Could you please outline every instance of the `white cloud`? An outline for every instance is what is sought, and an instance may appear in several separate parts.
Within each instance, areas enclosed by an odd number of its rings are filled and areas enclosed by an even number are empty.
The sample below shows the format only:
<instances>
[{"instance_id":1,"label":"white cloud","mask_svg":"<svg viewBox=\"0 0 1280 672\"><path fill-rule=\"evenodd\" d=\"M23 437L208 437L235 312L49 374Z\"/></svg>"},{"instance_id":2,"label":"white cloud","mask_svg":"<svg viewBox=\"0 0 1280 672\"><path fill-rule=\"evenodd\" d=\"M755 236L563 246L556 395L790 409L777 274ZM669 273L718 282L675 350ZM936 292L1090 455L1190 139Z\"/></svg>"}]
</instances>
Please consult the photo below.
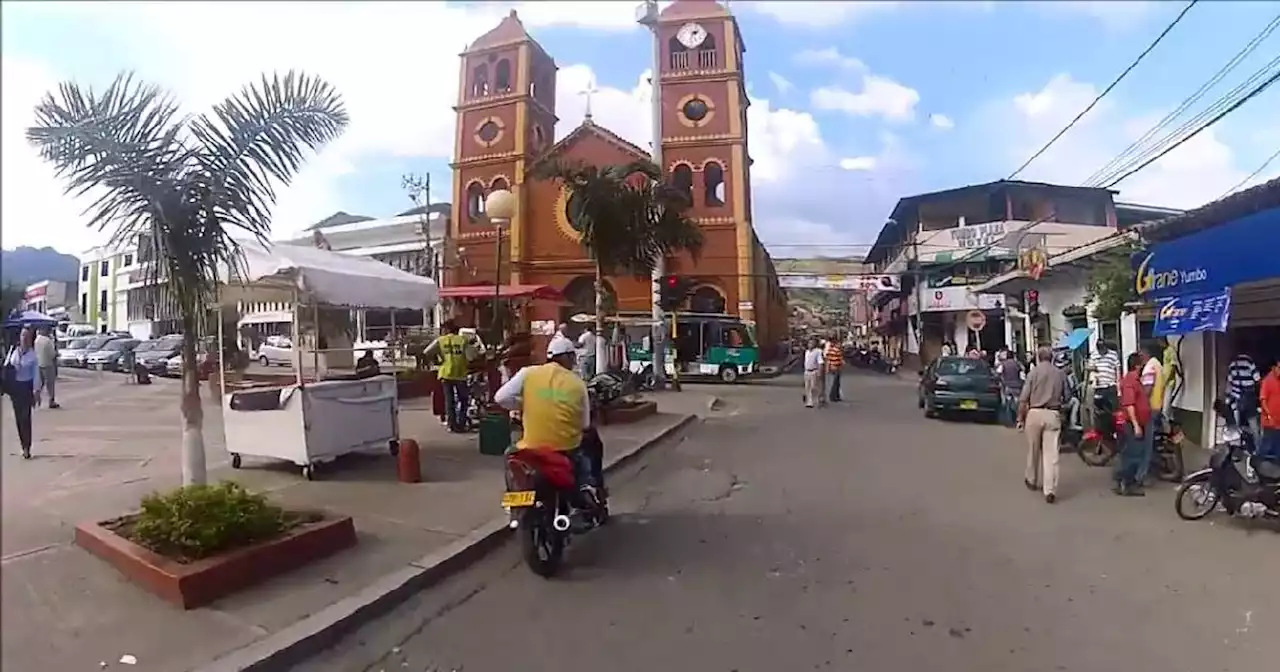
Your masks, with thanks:
<instances>
[{"instance_id":1,"label":"white cloud","mask_svg":"<svg viewBox=\"0 0 1280 672\"><path fill-rule=\"evenodd\" d=\"M837 2L795 0L790 2L772 1L763 1L743 3L735 6L735 10L740 6L755 12L766 15L783 24L806 28L827 28L873 14L894 10L906 3L889 1Z\"/></svg>"},{"instance_id":2,"label":"white cloud","mask_svg":"<svg viewBox=\"0 0 1280 672\"><path fill-rule=\"evenodd\" d=\"M277 235L295 231L343 207L334 182L374 156L448 159L452 156L459 54L471 40L495 26L511 5L479 3L462 6L449 3L318 3L299 13L297 3L190 3L179 5L161 3L28 5L28 14L53 14L90 21L121 36L129 49L103 57L136 69L140 77L172 90L187 112L200 112L266 71L300 68L327 79L342 93L353 121L346 134L311 161L282 194L272 225ZM23 129L33 121L31 110L39 96L75 73L53 72L42 63L4 55L3 118L5 246L24 243L53 244L74 253L101 241L84 229L78 208L59 196L58 184L22 140ZM545 26L575 26L606 30L643 30L634 22L634 8L626 3L537 2L517 5L522 20L529 29ZM576 95L586 67L569 65L560 72L561 136L581 118L582 100ZM633 106L632 92L603 88L592 100L600 118L621 100ZM209 34L235 35L235 48L209 50L205 41L189 39L192 24ZM46 224L50 217L66 224Z\"/></svg>"},{"instance_id":3,"label":"white cloud","mask_svg":"<svg viewBox=\"0 0 1280 672\"><path fill-rule=\"evenodd\" d=\"M1048 12L1076 14L1099 21L1107 28L1118 30L1129 28L1141 23L1157 11L1160 3L1148 0L1060 0L1055 2L1036 3L1036 7Z\"/></svg>"},{"instance_id":4,"label":"white cloud","mask_svg":"<svg viewBox=\"0 0 1280 672\"><path fill-rule=\"evenodd\" d=\"M935 113L930 115L929 120L931 125L936 128L944 130L949 130L955 127L954 121L949 117L943 114Z\"/></svg>"},{"instance_id":5,"label":"white cloud","mask_svg":"<svg viewBox=\"0 0 1280 672\"><path fill-rule=\"evenodd\" d=\"M859 59L844 55L834 47L829 47L822 49L807 49L797 53L793 58L794 62L800 65L811 66L823 66L856 71L864 71L867 66Z\"/></svg>"},{"instance_id":6,"label":"white cloud","mask_svg":"<svg viewBox=\"0 0 1280 672\"><path fill-rule=\"evenodd\" d=\"M886 77L868 74L862 77L862 90L856 93L837 86L822 87L813 91L810 98L812 104L817 110L838 111L855 116L868 117L878 116L890 121L900 122L909 121L914 118L915 105L920 101L920 94L915 90Z\"/></svg>"},{"instance_id":7,"label":"white cloud","mask_svg":"<svg viewBox=\"0 0 1280 672\"><path fill-rule=\"evenodd\" d=\"M778 73L771 71L767 74L777 90L779 94L784 95L788 94L794 87L793 83Z\"/></svg>"},{"instance_id":8,"label":"white cloud","mask_svg":"<svg viewBox=\"0 0 1280 672\"><path fill-rule=\"evenodd\" d=\"M1120 200L1183 208L1195 207L1218 197L1227 189L1246 177L1256 166L1242 167L1233 149L1222 141L1215 128L1209 128L1117 186ZM1164 113L1124 114L1106 98L1021 174L1022 178L1064 184L1080 184L1141 136ZM1023 93L989 111L987 131L1012 140L1007 160L1011 166L1020 165L1059 131L1097 95L1097 87L1063 74L1054 77L1039 91Z\"/></svg>"},{"instance_id":9,"label":"white cloud","mask_svg":"<svg viewBox=\"0 0 1280 672\"><path fill-rule=\"evenodd\" d=\"M872 156L859 156L857 157L850 157L842 158L839 162L839 166L846 171L867 171L874 170L878 162L876 157Z\"/></svg>"}]
</instances>

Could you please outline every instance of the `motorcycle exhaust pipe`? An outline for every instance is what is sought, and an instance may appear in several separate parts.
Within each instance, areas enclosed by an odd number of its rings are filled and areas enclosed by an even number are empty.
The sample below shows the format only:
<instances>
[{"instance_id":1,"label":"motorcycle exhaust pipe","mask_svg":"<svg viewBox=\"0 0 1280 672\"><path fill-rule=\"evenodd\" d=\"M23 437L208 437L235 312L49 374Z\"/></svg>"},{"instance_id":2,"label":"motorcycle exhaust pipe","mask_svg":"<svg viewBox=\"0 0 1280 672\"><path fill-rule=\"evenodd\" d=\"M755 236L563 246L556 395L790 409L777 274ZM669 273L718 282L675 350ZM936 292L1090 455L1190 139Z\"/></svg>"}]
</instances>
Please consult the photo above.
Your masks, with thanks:
<instances>
[{"instance_id":1,"label":"motorcycle exhaust pipe","mask_svg":"<svg viewBox=\"0 0 1280 672\"><path fill-rule=\"evenodd\" d=\"M569 516L562 514L558 514L553 518L552 525L553 529L558 532L565 532L570 529L571 523Z\"/></svg>"}]
</instances>

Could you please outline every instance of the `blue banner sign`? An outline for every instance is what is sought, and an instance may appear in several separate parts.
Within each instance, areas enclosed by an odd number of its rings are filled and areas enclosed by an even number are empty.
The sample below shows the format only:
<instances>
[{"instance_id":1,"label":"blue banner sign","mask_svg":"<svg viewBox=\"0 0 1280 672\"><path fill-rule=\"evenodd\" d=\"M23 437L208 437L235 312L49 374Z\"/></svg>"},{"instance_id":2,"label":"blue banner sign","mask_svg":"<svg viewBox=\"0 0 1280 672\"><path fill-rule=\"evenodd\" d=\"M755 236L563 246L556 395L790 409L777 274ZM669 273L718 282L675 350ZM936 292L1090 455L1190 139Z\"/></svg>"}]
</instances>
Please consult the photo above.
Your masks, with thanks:
<instances>
[{"instance_id":1,"label":"blue banner sign","mask_svg":"<svg viewBox=\"0 0 1280 672\"><path fill-rule=\"evenodd\" d=\"M1178 239L1153 245L1148 251L1135 256L1135 291L1141 298L1148 299L1214 292L1241 283L1280 277L1280 265L1277 252L1280 248L1280 207L1251 214Z\"/></svg>"},{"instance_id":2,"label":"blue banner sign","mask_svg":"<svg viewBox=\"0 0 1280 672\"><path fill-rule=\"evenodd\" d=\"M1184 334L1195 332L1208 331L1224 332L1227 328L1230 314L1230 288L1219 292L1170 298L1161 300L1153 330L1153 334L1157 336Z\"/></svg>"}]
</instances>

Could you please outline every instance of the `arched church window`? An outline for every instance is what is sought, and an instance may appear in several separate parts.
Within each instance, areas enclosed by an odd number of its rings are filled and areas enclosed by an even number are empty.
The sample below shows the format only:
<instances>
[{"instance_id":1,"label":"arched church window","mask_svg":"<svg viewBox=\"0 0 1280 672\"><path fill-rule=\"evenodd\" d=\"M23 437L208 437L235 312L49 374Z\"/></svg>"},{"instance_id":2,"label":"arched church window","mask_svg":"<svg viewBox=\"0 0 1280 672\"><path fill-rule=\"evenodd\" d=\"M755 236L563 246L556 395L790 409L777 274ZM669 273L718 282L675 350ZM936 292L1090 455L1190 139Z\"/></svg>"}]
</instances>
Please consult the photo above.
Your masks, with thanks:
<instances>
[{"instance_id":1,"label":"arched church window","mask_svg":"<svg viewBox=\"0 0 1280 672\"><path fill-rule=\"evenodd\" d=\"M711 208L725 205L725 187L723 167L718 162L708 161L703 168L704 192L704 203Z\"/></svg>"},{"instance_id":2,"label":"arched church window","mask_svg":"<svg viewBox=\"0 0 1280 672\"><path fill-rule=\"evenodd\" d=\"M479 182L471 182L466 189L466 197L467 213L469 220L473 223L480 221L484 215L484 208L485 190L483 185Z\"/></svg>"},{"instance_id":3,"label":"arched church window","mask_svg":"<svg viewBox=\"0 0 1280 672\"><path fill-rule=\"evenodd\" d=\"M505 190L509 190L510 188L506 179L501 177L497 177L491 182L490 191Z\"/></svg>"},{"instance_id":4,"label":"arched church window","mask_svg":"<svg viewBox=\"0 0 1280 672\"><path fill-rule=\"evenodd\" d=\"M693 197L693 172L690 166L686 164L680 164L674 168L672 176L672 183L674 187L684 194L688 200L688 204L692 206L694 202Z\"/></svg>"},{"instance_id":5,"label":"arched church window","mask_svg":"<svg viewBox=\"0 0 1280 672\"><path fill-rule=\"evenodd\" d=\"M481 97L489 94L489 74L487 64L482 63L473 68L470 90L472 97Z\"/></svg>"},{"instance_id":6,"label":"arched church window","mask_svg":"<svg viewBox=\"0 0 1280 672\"><path fill-rule=\"evenodd\" d=\"M496 93L507 93L512 90L511 79L511 68L510 61L504 58L498 61L495 70L494 81Z\"/></svg>"}]
</instances>

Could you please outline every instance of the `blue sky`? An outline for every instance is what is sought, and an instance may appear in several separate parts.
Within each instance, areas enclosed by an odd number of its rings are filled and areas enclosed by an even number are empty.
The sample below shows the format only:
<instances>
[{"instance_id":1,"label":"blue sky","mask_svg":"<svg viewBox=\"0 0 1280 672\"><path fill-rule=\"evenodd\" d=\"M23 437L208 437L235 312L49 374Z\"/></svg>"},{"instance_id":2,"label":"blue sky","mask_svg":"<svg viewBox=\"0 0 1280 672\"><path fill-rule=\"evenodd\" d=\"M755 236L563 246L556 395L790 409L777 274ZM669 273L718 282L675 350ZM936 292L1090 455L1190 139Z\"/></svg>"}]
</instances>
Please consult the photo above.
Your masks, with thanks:
<instances>
[{"instance_id":1,"label":"blue sky","mask_svg":"<svg viewBox=\"0 0 1280 672\"><path fill-rule=\"evenodd\" d=\"M1074 116L1141 51L1184 5L1173 2L949 2L941 3L733 2L747 46L756 226L778 256L848 253L871 241L896 200L904 195L1003 178ZM311 162L282 198L273 227L285 236L336 210L384 217L409 206L398 179L403 172L431 172L438 199L447 195L459 50L509 9L505 3L204 3L78 4L5 2L3 12L3 245L36 244L78 253L102 238L84 229L76 205L61 196L49 171L23 144L21 135L36 99L62 78L100 84L124 68L171 89L196 112L262 71L299 67L328 78L345 94L354 119L348 135ZM1080 184L1207 79L1280 11L1280 2L1202 2L1100 106L1020 177ZM581 120L583 101L577 92L594 80L596 120L643 146L648 140L643 74L647 67L649 37L632 22L633 2L545 2L517 6L524 23L561 66L558 135L564 135ZM1188 208L1212 199L1250 174L1280 147L1280 87L1275 87L1214 128L1119 186L1121 199ZM1273 36L1185 115L1193 115L1280 53L1280 36ZM1280 172L1275 164L1253 182Z\"/></svg>"}]
</instances>

